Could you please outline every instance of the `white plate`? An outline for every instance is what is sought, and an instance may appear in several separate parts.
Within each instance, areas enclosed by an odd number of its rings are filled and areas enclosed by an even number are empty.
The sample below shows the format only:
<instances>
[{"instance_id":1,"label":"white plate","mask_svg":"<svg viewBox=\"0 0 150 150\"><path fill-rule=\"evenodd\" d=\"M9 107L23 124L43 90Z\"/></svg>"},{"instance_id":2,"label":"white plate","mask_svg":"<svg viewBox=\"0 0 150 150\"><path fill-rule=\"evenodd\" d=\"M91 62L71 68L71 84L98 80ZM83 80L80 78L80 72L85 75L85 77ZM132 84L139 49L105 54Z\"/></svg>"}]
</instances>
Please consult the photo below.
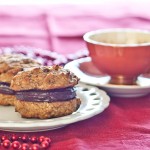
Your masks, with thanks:
<instances>
[{"instance_id":1,"label":"white plate","mask_svg":"<svg viewBox=\"0 0 150 150\"><path fill-rule=\"evenodd\" d=\"M20 114L16 112L13 106L0 106L0 114L1 112L0 119L0 130L10 131L23 132L30 132L50 130L56 129L67 125L73 123L90 118L104 111L104 109L108 107L109 105L110 98L109 97L105 92L97 88L92 86L88 86L83 84L81 84L77 86L77 95L81 100L81 105L79 109L77 111L70 115L62 117L50 119L43 119L45 120L37 119L27 119L21 118Z\"/></svg>"},{"instance_id":2,"label":"white plate","mask_svg":"<svg viewBox=\"0 0 150 150\"><path fill-rule=\"evenodd\" d=\"M108 92L109 95L119 97L138 97L146 95L150 93L150 78L146 78L142 77L143 76L138 77L137 84L135 85L117 85L109 84L110 76L102 75L104 74L100 73L92 63L90 57L85 57L87 58L83 58L72 61L65 65L65 68L68 69L74 73L79 77L81 82L84 83L100 87L101 88L107 92ZM93 74L91 73L94 72Z\"/></svg>"}]
</instances>

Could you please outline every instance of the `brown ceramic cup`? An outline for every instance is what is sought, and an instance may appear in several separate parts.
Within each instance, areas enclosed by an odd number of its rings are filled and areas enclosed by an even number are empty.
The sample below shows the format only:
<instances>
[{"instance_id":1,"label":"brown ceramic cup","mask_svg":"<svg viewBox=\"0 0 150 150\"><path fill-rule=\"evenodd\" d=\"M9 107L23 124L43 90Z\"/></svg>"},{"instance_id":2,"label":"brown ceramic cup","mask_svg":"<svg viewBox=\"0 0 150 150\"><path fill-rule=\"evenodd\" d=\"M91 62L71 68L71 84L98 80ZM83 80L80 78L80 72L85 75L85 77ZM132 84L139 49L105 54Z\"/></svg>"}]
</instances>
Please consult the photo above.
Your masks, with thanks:
<instances>
[{"instance_id":1,"label":"brown ceramic cup","mask_svg":"<svg viewBox=\"0 0 150 150\"><path fill-rule=\"evenodd\" d=\"M128 85L134 84L138 76L147 72L150 68L150 32L145 30L131 29L122 29L119 28L115 29L105 29L93 31L86 33L83 37L87 45L88 51L89 49L89 54L92 59L92 61L98 69L102 72L106 73L111 76L111 78L110 83L115 84L123 84L125 85L130 84Z\"/></svg>"}]
</instances>

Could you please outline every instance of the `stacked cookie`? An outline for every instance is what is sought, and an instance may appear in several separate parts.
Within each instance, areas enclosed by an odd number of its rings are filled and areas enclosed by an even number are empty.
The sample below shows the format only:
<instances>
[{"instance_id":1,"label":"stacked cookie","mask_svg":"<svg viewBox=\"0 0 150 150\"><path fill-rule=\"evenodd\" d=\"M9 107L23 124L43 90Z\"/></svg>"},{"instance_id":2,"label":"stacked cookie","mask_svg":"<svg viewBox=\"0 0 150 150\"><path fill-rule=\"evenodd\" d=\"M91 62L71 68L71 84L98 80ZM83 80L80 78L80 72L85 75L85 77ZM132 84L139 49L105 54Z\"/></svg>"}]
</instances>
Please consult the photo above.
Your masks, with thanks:
<instances>
[{"instance_id":1,"label":"stacked cookie","mask_svg":"<svg viewBox=\"0 0 150 150\"><path fill-rule=\"evenodd\" d=\"M29 68L36 67L40 66L40 64L34 60L32 59L30 59L23 55L14 54L12 55L1 55L0 58L0 105L14 105L14 101L16 100L15 93L14 91L10 89L10 86L12 78L19 72Z\"/></svg>"},{"instance_id":2,"label":"stacked cookie","mask_svg":"<svg viewBox=\"0 0 150 150\"><path fill-rule=\"evenodd\" d=\"M22 117L29 118L38 118L43 119L63 116L68 115L72 113L78 109L81 103L80 99L76 98L76 92L74 86L78 83L79 79L72 73L62 67L57 65L49 67L39 66L39 64L34 62L32 66L30 67L26 67L29 65L22 65L25 63L20 62L21 67L22 66L26 68L24 68L18 67L17 71L13 74L11 80L10 79L8 83L4 80L1 80L1 76L0 78L0 82L3 87L7 86L9 90L8 89L8 93L1 93L1 95L8 95L9 97L5 98L7 102L10 105L14 105L16 110L20 113ZM0 66L0 75L6 71L3 71ZM8 102L10 99L10 96L13 97L12 99L12 103ZM4 99L1 99L1 101L4 101ZM0 60L4 61L4 59ZM4 57L6 56L1 56ZM38 66L33 66L36 65Z\"/></svg>"}]
</instances>

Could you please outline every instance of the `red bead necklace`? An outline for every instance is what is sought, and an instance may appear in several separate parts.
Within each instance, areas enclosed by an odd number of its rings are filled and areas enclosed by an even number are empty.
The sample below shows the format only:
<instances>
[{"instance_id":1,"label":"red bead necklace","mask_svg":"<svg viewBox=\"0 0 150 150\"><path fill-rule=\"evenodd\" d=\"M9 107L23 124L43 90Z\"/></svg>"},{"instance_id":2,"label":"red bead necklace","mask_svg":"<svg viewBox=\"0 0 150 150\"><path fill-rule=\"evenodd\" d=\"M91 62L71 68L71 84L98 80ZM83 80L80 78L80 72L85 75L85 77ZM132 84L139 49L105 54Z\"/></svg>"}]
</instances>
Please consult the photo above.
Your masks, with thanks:
<instances>
[{"instance_id":1,"label":"red bead necklace","mask_svg":"<svg viewBox=\"0 0 150 150\"><path fill-rule=\"evenodd\" d=\"M16 150L46 150L50 147L51 143L51 139L48 137L42 136L38 137L34 136L30 137L26 135L24 135L20 137L14 134L10 135L12 136L8 136L4 135L0 137L1 145L3 147L8 149L10 148Z\"/></svg>"}]
</instances>

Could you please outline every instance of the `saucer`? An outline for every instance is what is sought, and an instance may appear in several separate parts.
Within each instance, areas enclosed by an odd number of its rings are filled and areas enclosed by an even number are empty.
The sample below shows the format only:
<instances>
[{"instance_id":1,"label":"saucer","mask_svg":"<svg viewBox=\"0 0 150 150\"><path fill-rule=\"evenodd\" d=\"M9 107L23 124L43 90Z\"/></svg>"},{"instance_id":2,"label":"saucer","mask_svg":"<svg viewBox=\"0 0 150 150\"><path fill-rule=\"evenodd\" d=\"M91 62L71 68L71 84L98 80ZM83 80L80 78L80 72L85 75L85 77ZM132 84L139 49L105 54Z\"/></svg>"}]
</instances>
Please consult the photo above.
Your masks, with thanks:
<instances>
[{"instance_id":1,"label":"saucer","mask_svg":"<svg viewBox=\"0 0 150 150\"><path fill-rule=\"evenodd\" d=\"M111 77L100 72L94 65L91 61L91 59L90 57L86 57L86 58L77 59L68 63L65 65L65 69L69 69L71 71L77 76L80 78L80 82L92 85L97 86L102 89L106 91L110 96L121 97L138 97L146 95L150 93L150 78L147 77L143 75L139 76L137 80L135 85L121 85L109 84Z\"/></svg>"}]
</instances>

